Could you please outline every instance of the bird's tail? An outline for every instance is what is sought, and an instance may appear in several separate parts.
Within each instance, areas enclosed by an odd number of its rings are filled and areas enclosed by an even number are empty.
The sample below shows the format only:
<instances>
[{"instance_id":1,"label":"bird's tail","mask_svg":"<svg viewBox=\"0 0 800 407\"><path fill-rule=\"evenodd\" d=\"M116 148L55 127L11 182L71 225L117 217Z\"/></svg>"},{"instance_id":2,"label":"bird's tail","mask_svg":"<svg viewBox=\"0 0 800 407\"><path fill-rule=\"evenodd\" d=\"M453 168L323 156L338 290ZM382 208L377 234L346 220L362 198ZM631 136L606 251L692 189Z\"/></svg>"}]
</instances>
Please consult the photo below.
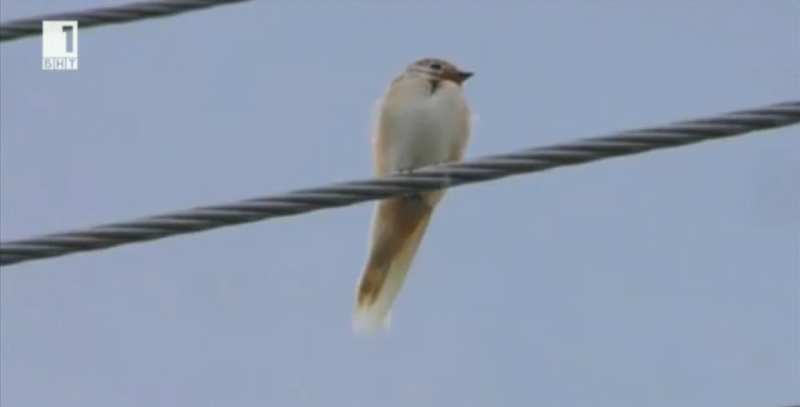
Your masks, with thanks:
<instances>
[{"instance_id":1,"label":"bird's tail","mask_svg":"<svg viewBox=\"0 0 800 407\"><path fill-rule=\"evenodd\" d=\"M378 205L372 227L372 241L370 255L359 283L356 308L353 317L353 332L361 334L371 334L381 330L388 330L391 324L391 308L404 282L429 223L434 208L421 203L415 205L406 203L401 200L384 201Z\"/></svg>"}]
</instances>

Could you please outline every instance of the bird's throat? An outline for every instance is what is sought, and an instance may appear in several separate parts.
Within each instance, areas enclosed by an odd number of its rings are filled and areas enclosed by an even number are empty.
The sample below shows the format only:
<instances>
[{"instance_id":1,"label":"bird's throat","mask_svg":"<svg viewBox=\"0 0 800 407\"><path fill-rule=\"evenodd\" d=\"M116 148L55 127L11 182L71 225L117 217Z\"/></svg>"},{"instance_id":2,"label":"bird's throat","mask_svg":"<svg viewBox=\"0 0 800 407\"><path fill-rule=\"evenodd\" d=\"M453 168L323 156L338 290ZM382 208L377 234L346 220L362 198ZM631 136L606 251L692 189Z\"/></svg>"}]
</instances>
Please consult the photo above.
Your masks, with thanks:
<instances>
[{"instance_id":1,"label":"bird's throat","mask_svg":"<svg viewBox=\"0 0 800 407\"><path fill-rule=\"evenodd\" d=\"M437 91L441 82L441 80L439 79L429 79L430 85L430 93L433 94Z\"/></svg>"}]
</instances>

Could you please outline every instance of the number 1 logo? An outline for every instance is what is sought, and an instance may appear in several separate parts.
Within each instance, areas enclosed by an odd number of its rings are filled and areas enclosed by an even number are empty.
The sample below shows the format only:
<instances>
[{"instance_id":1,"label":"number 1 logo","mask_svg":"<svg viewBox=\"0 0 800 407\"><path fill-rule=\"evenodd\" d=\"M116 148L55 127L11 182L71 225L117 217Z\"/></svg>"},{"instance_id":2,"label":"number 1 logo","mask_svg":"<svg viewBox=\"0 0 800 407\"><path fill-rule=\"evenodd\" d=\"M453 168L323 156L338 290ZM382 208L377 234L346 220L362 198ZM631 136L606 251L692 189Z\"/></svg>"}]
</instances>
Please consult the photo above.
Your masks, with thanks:
<instances>
[{"instance_id":1,"label":"number 1 logo","mask_svg":"<svg viewBox=\"0 0 800 407\"><path fill-rule=\"evenodd\" d=\"M78 21L42 21L43 61L43 70L78 70Z\"/></svg>"}]
</instances>

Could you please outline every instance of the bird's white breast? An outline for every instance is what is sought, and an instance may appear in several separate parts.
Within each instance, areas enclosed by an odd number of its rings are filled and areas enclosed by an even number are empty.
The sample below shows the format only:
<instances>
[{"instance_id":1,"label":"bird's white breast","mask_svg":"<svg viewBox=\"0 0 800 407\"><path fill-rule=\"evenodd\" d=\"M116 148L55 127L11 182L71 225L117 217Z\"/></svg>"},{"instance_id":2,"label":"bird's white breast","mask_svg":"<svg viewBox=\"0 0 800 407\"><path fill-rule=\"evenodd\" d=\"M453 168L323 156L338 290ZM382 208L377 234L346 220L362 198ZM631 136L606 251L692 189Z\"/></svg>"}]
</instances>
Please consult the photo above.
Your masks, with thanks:
<instances>
[{"instance_id":1,"label":"bird's white breast","mask_svg":"<svg viewBox=\"0 0 800 407\"><path fill-rule=\"evenodd\" d=\"M431 93L430 84L426 79L410 78L395 83L382 102L380 111L381 131L378 137L382 137L381 144L385 150L390 171L408 170L441 163L447 160L456 145L464 141L464 100L460 87L450 82L442 82L436 92Z\"/></svg>"}]
</instances>

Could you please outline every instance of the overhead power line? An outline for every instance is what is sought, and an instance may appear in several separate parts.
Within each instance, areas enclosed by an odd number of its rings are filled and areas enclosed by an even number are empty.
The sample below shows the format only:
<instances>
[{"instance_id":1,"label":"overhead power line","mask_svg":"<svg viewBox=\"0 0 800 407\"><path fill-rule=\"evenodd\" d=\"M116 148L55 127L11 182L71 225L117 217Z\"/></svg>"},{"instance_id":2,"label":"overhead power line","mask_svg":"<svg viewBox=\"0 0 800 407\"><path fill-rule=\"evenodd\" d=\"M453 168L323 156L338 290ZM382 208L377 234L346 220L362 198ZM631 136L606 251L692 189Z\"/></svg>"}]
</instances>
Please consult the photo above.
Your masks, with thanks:
<instances>
[{"instance_id":1,"label":"overhead power line","mask_svg":"<svg viewBox=\"0 0 800 407\"><path fill-rule=\"evenodd\" d=\"M291 192L284 195L256 198L225 205L206 207L130 221L99 226L92 228L14 241L0 242L0 265L6 266L32 260L55 257L80 252L104 249L126 244L153 240L267 219L294 215L429 190L497 179L513 175L542 171L558 167L581 164L608 158L685 145L790 125L800 122L800 101L792 101L755 109L739 111L718 116L674 123L658 127L627 131L603 137L584 139L565 144L529 149L507 154L485 157L454 164L423 168L412 173L374 179L348 182Z\"/></svg>"},{"instance_id":2,"label":"overhead power line","mask_svg":"<svg viewBox=\"0 0 800 407\"><path fill-rule=\"evenodd\" d=\"M118 6L92 9L84 11L55 14L11 21L0 24L0 42L10 41L32 36L42 35L42 21L46 20L55 21L70 21L77 20L80 28L82 29L106 25L127 23L147 19L166 17L188 12L219 6L240 3L252 0L170 0L166 1L146 1Z\"/></svg>"}]
</instances>

